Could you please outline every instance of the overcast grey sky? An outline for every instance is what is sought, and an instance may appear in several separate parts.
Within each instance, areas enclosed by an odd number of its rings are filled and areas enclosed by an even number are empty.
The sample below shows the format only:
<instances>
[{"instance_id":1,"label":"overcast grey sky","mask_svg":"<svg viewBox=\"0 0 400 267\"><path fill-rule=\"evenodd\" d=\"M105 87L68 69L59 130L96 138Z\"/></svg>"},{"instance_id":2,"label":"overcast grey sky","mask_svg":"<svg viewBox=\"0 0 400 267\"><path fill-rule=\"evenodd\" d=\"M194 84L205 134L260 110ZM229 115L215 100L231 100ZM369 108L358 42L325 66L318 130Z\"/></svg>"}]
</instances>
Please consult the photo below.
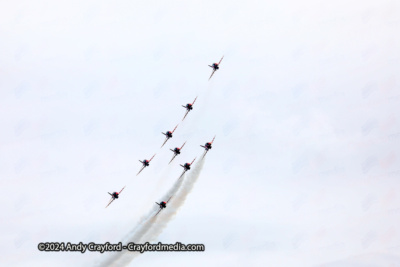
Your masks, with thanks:
<instances>
[{"instance_id":1,"label":"overcast grey sky","mask_svg":"<svg viewBox=\"0 0 400 267\"><path fill-rule=\"evenodd\" d=\"M44 253L37 250L38 242L119 242L170 188L183 170L179 165L201 155L201 145L217 135L213 148L208 155L201 175L183 207L159 237L161 242L204 243L207 251L200 253L146 253L135 259L130 266L325 266L386 266L400 263L400 196L398 191L400 174L400 85L399 81L400 61L400 4L397 0L337 1L258 1L11 1L2 0L0 5L0 174L2 211L0 217L0 264L6 266L87 266L103 258L99 253ZM185 148L169 167L170 149L185 142ZM149 168L136 177L140 167L139 159L149 158L157 153ZM109 197L108 192L118 191L126 185L121 197L105 210ZM161 133L173 128L180 123L172 139L160 150L164 138ZM211 70L207 65L218 61L223 54L221 69L208 81ZM194 109L182 123L185 111L181 106L197 97Z\"/></svg>"}]
</instances>

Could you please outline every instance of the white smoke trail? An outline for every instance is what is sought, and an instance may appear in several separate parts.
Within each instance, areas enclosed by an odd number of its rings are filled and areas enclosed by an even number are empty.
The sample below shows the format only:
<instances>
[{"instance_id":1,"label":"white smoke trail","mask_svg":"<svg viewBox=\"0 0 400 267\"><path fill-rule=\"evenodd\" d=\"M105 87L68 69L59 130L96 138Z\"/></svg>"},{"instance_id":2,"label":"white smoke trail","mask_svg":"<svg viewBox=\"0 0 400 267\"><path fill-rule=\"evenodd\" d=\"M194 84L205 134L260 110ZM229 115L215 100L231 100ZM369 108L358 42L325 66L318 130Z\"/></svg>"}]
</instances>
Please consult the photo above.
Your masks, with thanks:
<instances>
[{"instance_id":1,"label":"white smoke trail","mask_svg":"<svg viewBox=\"0 0 400 267\"><path fill-rule=\"evenodd\" d=\"M189 193L190 193L200 174L204 164L204 159L202 158L193 168L191 172L179 179L165 196L162 201L166 201L172 194L173 196L167 205L167 208L163 209L158 215L154 217L155 212L159 210L156 205L147 215L143 217L139 223L124 239L123 244L126 244L130 242L141 243L150 242L156 239L174 217L180 208L184 203ZM115 254L102 263L100 266L125 266L131 262L136 257L141 254L137 252L124 251Z\"/></svg>"},{"instance_id":2,"label":"white smoke trail","mask_svg":"<svg viewBox=\"0 0 400 267\"><path fill-rule=\"evenodd\" d=\"M194 167L192 171L188 175L180 189L177 193L171 200L169 204L169 209L165 209L162 213L163 213L153 226L140 241L142 243L154 241L165 228L168 224L174 217L178 211L183 205L186 199L200 175L202 169L204 165L204 157Z\"/></svg>"},{"instance_id":3,"label":"white smoke trail","mask_svg":"<svg viewBox=\"0 0 400 267\"><path fill-rule=\"evenodd\" d=\"M138 243L141 238L151 227L158 216L154 216L159 209L158 205L154 205L150 211L146 215L142 217L138 223L125 237L122 242L124 245L130 242ZM134 252L126 251L121 251L123 252L112 253L110 257L109 257L103 262L97 265L106 267L111 266L122 266L132 260L127 261L123 260L125 254L135 254ZM161 201L167 201L170 197L175 195L181 186L184 180L185 176L181 177L183 178L177 180L171 188L164 196Z\"/></svg>"},{"instance_id":4,"label":"white smoke trail","mask_svg":"<svg viewBox=\"0 0 400 267\"><path fill-rule=\"evenodd\" d=\"M159 207L157 206L153 206L156 207L148 214L150 215L143 223L138 225L138 229L136 231L132 231L133 235L130 236L128 235L125 241L130 242L134 242L138 243L140 240L147 232L159 216L154 216L155 214L154 209L158 212L159 211ZM178 179L173 186L165 195L160 201L167 201L172 195L171 201L167 203L168 208L172 200L178 191L184 181L185 175ZM167 209L160 211L159 215L163 213Z\"/></svg>"},{"instance_id":5,"label":"white smoke trail","mask_svg":"<svg viewBox=\"0 0 400 267\"><path fill-rule=\"evenodd\" d=\"M175 216L178 211L183 205L188 195L191 191L198 178L199 177L204 164L204 159L202 158L193 168L193 170L188 174L182 185L180 189L177 193L171 200L168 207L161 212L160 213L157 219L151 226L146 233L141 239L136 241L142 244L148 242L154 241L162 232L168 224ZM127 260L122 263L127 265L131 261L136 257L140 255L140 253L132 253L124 259ZM182 177L182 179L186 177Z\"/></svg>"}]
</instances>

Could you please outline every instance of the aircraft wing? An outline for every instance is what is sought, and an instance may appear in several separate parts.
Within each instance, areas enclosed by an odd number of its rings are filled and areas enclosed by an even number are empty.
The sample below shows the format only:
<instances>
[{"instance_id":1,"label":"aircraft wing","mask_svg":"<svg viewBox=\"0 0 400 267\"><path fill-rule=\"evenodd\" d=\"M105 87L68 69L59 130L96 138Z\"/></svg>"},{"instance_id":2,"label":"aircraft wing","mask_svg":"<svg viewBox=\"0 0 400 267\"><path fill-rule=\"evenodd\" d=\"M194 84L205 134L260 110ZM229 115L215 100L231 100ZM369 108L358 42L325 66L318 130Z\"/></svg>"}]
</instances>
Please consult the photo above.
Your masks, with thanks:
<instances>
[{"instance_id":1,"label":"aircraft wing","mask_svg":"<svg viewBox=\"0 0 400 267\"><path fill-rule=\"evenodd\" d=\"M186 168L181 175L178 179L182 178L182 177L186 172Z\"/></svg>"},{"instance_id":2,"label":"aircraft wing","mask_svg":"<svg viewBox=\"0 0 400 267\"><path fill-rule=\"evenodd\" d=\"M173 196L172 196L165 202L168 203Z\"/></svg>"},{"instance_id":3,"label":"aircraft wing","mask_svg":"<svg viewBox=\"0 0 400 267\"><path fill-rule=\"evenodd\" d=\"M125 186L124 186L119 193L119 194L124 190Z\"/></svg>"},{"instance_id":4,"label":"aircraft wing","mask_svg":"<svg viewBox=\"0 0 400 267\"><path fill-rule=\"evenodd\" d=\"M178 126L177 124L176 126L172 132L173 134L174 132Z\"/></svg>"},{"instance_id":5,"label":"aircraft wing","mask_svg":"<svg viewBox=\"0 0 400 267\"><path fill-rule=\"evenodd\" d=\"M209 76L209 81L213 75L214 74L216 70L213 70L213 71L210 77Z\"/></svg>"},{"instance_id":6,"label":"aircraft wing","mask_svg":"<svg viewBox=\"0 0 400 267\"><path fill-rule=\"evenodd\" d=\"M107 208L114 200L114 199L113 197L105 208Z\"/></svg>"},{"instance_id":7,"label":"aircraft wing","mask_svg":"<svg viewBox=\"0 0 400 267\"><path fill-rule=\"evenodd\" d=\"M182 120L183 121L189 112L189 110L187 110Z\"/></svg>"},{"instance_id":8,"label":"aircraft wing","mask_svg":"<svg viewBox=\"0 0 400 267\"><path fill-rule=\"evenodd\" d=\"M224 55L219 62L218 65L221 63L224 57Z\"/></svg>"},{"instance_id":9,"label":"aircraft wing","mask_svg":"<svg viewBox=\"0 0 400 267\"><path fill-rule=\"evenodd\" d=\"M137 174L137 175L141 173L140 172L146 167L144 165Z\"/></svg>"},{"instance_id":10,"label":"aircraft wing","mask_svg":"<svg viewBox=\"0 0 400 267\"><path fill-rule=\"evenodd\" d=\"M175 154L169 163L170 164L176 156L176 154Z\"/></svg>"},{"instance_id":11,"label":"aircraft wing","mask_svg":"<svg viewBox=\"0 0 400 267\"><path fill-rule=\"evenodd\" d=\"M187 141L185 141L181 148L180 148L181 150L184 146L186 142Z\"/></svg>"},{"instance_id":12,"label":"aircraft wing","mask_svg":"<svg viewBox=\"0 0 400 267\"><path fill-rule=\"evenodd\" d=\"M155 153L149 161L150 163L151 161L154 157L156 155Z\"/></svg>"},{"instance_id":13,"label":"aircraft wing","mask_svg":"<svg viewBox=\"0 0 400 267\"><path fill-rule=\"evenodd\" d=\"M193 106L197 98L197 95L194 101L193 100L192 106Z\"/></svg>"},{"instance_id":14,"label":"aircraft wing","mask_svg":"<svg viewBox=\"0 0 400 267\"><path fill-rule=\"evenodd\" d=\"M212 144L216 136L215 135L211 143Z\"/></svg>"},{"instance_id":15,"label":"aircraft wing","mask_svg":"<svg viewBox=\"0 0 400 267\"><path fill-rule=\"evenodd\" d=\"M161 147L163 147L168 140L169 139L168 136L164 142Z\"/></svg>"},{"instance_id":16,"label":"aircraft wing","mask_svg":"<svg viewBox=\"0 0 400 267\"><path fill-rule=\"evenodd\" d=\"M160 208L159 210L153 217L157 216L162 209Z\"/></svg>"}]
</instances>

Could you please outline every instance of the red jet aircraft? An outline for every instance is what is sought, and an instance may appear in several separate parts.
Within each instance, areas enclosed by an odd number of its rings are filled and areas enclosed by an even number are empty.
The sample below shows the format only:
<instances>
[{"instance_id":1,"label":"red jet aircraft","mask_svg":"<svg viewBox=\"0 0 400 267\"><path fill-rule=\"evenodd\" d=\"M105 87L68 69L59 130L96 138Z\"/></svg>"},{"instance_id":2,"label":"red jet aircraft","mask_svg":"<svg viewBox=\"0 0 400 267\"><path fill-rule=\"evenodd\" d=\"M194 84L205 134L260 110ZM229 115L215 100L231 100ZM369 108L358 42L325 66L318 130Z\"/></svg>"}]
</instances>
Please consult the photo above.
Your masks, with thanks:
<instances>
[{"instance_id":1,"label":"red jet aircraft","mask_svg":"<svg viewBox=\"0 0 400 267\"><path fill-rule=\"evenodd\" d=\"M168 140L174 136L172 135L173 133L176 129L178 125L177 125L172 132L170 131L168 131L165 133L162 132L162 135L163 133L166 137L166 139L161 147L163 147Z\"/></svg>"},{"instance_id":2,"label":"red jet aircraft","mask_svg":"<svg viewBox=\"0 0 400 267\"><path fill-rule=\"evenodd\" d=\"M172 197L172 195L166 202L164 201L160 203L155 202L158 206L159 204L160 210L152 217L155 217L162 209L166 208L166 204L169 202Z\"/></svg>"},{"instance_id":3,"label":"red jet aircraft","mask_svg":"<svg viewBox=\"0 0 400 267\"><path fill-rule=\"evenodd\" d=\"M181 152L181 150L184 146L186 142L185 141L181 148L176 147L174 150L170 149L173 153L174 151L174 155L173 157L169 163L171 163L175 157L181 153L180 150Z\"/></svg>"},{"instance_id":4,"label":"red jet aircraft","mask_svg":"<svg viewBox=\"0 0 400 267\"><path fill-rule=\"evenodd\" d=\"M143 165L139 172L138 171L137 176L144 168L149 166L150 161L153 159L156 154L154 154L152 158L149 160L143 159L145 160L141 161L139 159L139 163L140 161Z\"/></svg>"},{"instance_id":5,"label":"red jet aircraft","mask_svg":"<svg viewBox=\"0 0 400 267\"><path fill-rule=\"evenodd\" d=\"M119 194L122 192L125 187L125 185L121 190L120 192L113 192L112 194L108 192L111 196L112 198L106 207L107 208L114 200L119 198Z\"/></svg>"},{"instance_id":6,"label":"red jet aircraft","mask_svg":"<svg viewBox=\"0 0 400 267\"><path fill-rule=\"evenodd\" d=\"M220 63L214 63L211 65L207 65L213 69L213 71L209 79L209 81L215 72L216 71L219 69L219 66L221 62L224 57L224 55L219 62Z\"/></svg>"},{"instance_id":7,"label":"red jet aircraft","mask_svg":"<svg viewBox=\"0 0 400 267\"><path fill-rule=\"evenodd\" d=\"M204 148L205 148L205 153L203 154L203 158L209 150L212 149L212 144L215 138L215 135L211 142L206 143L205 146L199 145Z\"/></svg>"},{"instance_id":8,"label":"red jet aircraft","mask_svg":"<svg viewBox=\"0 0 400 267\"><path fill-rule=\"evenodd\" d=\"M192 165L196 158L190 163L186 163L183 165L179 165L181 166L185 169L184 170L180 177L178 178L181 178L185 173L187 171L191 169L191 165Z\"/></svg>"},{"instance_id":9,"label":"red jet aircraft","mask_svg":"<svg viewBox=\"0 0 400 267\"><path fill-rule=\"evenodd\" d=\"M183 121L187 115L193 108L193 106L197 98L197 96L194 101L192 102L194 103L189 104L191 103L186 104L186 106L181 105L183 106L182 107L186 108L187 111L185 115L182 120Z\"/></svg>"}]
</instances>

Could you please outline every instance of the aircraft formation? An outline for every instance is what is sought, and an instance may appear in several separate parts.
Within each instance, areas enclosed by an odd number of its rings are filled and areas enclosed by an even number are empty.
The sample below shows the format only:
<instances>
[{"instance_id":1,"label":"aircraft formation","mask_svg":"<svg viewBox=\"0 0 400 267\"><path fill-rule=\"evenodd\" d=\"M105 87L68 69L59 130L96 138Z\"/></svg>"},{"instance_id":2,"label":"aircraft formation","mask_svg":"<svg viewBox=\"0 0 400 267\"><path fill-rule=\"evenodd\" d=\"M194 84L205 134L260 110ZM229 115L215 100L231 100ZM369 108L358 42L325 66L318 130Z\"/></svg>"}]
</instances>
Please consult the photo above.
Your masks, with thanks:
<instances>
[{"instance_id":1,"label":"aircraft formation","mask_svg":"<svg viewBox=\"0 0 400 267\"><path fill-rule=\"evenodd\" d=\"M136 176L140 174L145 168L150 166L150 163L156 155L155 153L149 160L145 159L143 161L139 160L142 166ZM173 134L177 128L179 124L171 131L161 132L166 137L161 147L162 148L167 142L167 141L173 137ZM169 164L174 160L176 156L180 155L182 149L186 143L186 140L181 147L177 147L173 149L170 149L174 154L172 158L168 164ZM184 168L182 173L178 179L182 178L185 173L190 170L192 165L196 159L196 158L190 163L179 164ZM193 106L197 99L197 95L193 102L181 106L187 109L182 121L185 119L189 112L193 110ZM215 139L215 135L211 142L208 142L204 145L199 145L204 148L204 153L202 158L204 158L208 151L212 148L212 144ZM119 192L107 193L111 195L111 198L106 208L115 200L119 198L120 193L124 190L125 186ZM165 208L172 197L172 196L166 201L162 201L161 203L155 202L160 208L154 216L158 215L161 210ZM223 58L223 56L218 63L214 63L208 66L212 68L212 72L209 80L219 68L219 66Z\"/></svg>"}]
</instances>

